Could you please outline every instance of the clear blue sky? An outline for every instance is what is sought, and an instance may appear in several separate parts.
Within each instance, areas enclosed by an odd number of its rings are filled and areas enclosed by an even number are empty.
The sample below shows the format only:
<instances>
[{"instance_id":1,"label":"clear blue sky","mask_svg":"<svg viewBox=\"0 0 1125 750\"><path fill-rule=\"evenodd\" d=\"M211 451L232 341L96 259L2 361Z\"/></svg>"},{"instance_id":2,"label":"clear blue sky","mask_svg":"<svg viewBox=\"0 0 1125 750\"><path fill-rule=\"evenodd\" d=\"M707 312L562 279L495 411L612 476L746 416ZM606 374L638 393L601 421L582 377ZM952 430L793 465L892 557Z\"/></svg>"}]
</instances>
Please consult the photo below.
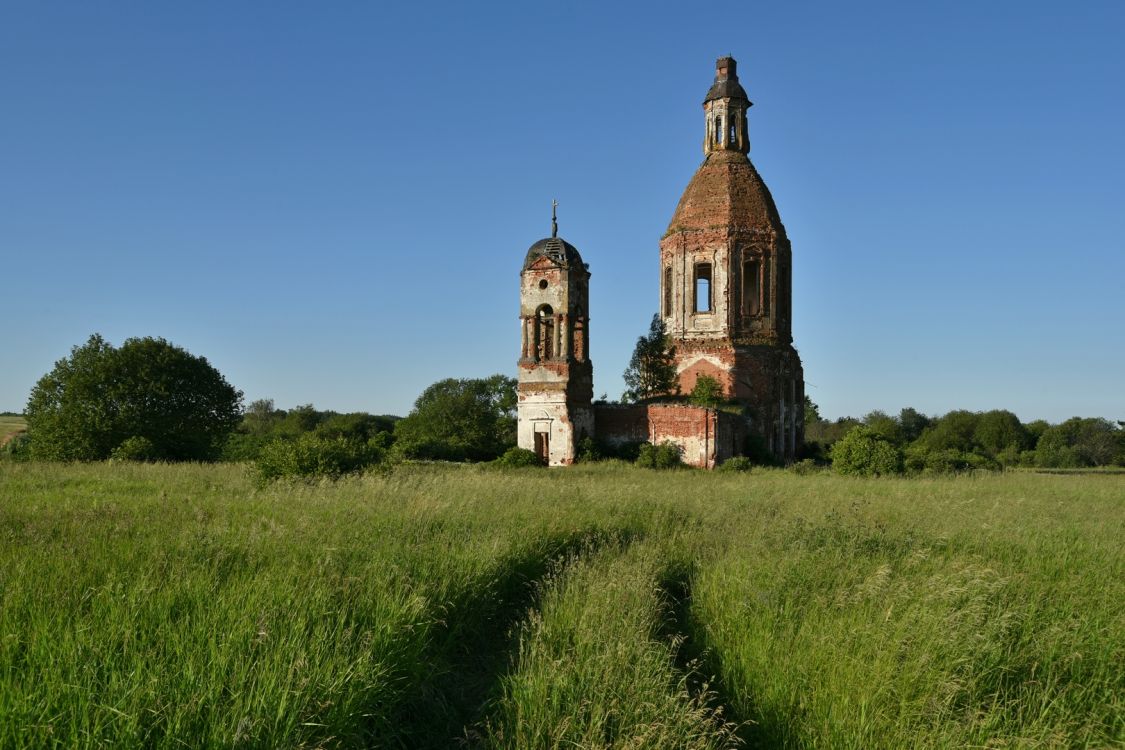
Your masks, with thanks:
<instances>
[{"instance_id":1,"label":"clear blue sky","mask_svg":"<svg viewBox=\"0 0 1125 750\"><path fill-rule=\"evenodd\" d=\"M95 331L117 344L131 336L160 336L208 358L250 400L270 396L280 405L405 414L422 388L437 379L516 372L519 269L526 247L549 232L550 199L560 201L560 231L591 264L592 349L597 393L621 394L621 371L658 302L658 241L702 154L702 103L718 55L733 54L751 99L751 156L773 193L794 248L794 332L812 397L829 417L912 406L933 415L955 408L1009 408L1025 419L1125 415L1125 2L699 3L24 2L0 4L0 276L5 320L0 329L0 409L21 410L36 379Z\"/></svg>"}]
</instances>

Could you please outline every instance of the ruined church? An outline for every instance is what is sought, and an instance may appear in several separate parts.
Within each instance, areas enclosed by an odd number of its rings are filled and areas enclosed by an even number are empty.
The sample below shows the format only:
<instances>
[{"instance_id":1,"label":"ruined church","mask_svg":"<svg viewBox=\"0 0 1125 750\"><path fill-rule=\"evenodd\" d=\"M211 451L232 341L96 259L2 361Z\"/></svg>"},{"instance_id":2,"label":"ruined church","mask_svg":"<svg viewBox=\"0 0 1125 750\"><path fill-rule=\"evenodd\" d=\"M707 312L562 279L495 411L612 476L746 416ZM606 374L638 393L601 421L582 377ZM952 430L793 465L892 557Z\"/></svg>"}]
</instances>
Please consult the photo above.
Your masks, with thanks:
<instances>
[{"instance_id":1,"label":"ruined church","mask_svg":"<svg viewBox=\"0 0 1125 750\"><path fill-rule=\"evenodd\" d=\"M581 441L588 436L604 443L671 441L679 447L685 464L710 468L747 451L748 440L757 440L782 461L792 461L803 439L803 371L791 334L791 247L772 197L749 158L748 97L738 78L735 59L726 56L717 61L715 79L704 100L704 160L687 186L659 244L659 312L673 342L681 393L690 393L701 375L716 378L730 407L708 408L673 399L637 404L593 403L593 368L589 356L590 330L589 269L576 248L559 237L554 219L551 237L535 242L527 252L520 277L521 354L518 365L518 445L536 452L550 466L573 464Z\"/></svg>"}]
</instances>

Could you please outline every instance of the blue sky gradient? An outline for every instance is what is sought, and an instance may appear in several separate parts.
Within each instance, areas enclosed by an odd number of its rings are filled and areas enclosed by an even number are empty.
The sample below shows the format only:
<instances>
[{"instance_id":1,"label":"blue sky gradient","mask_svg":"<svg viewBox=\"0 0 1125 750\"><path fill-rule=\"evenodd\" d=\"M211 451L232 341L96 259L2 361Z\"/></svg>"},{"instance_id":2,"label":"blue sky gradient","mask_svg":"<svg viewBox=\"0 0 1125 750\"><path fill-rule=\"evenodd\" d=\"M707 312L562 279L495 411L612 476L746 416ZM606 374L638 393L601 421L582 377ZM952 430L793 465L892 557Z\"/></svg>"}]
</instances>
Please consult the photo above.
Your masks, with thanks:
<instances>
[{"instance_id":1,"label":"blue sky gradient","mask_svg":"<svg viewBox=\"0 0 1125 750\"><path fill-rule=\"evenodd\" d=\"M658 241L702 154L702 102L717 56L734 54L751 101L751 156L773 193L794 248L794 333L811 395L828 418L911 406L932 415L956 408L1012 410L1025 420L1083 415L1125 419L1125 187L1125 4L1118 2L862 3L742 3L710 7L686 3L6 3L0 6L0 275L7 318L0 332L0 409L21 410L36 379L96 330L116 344L131 336L160 336L207 358L251 399L337 410L405 414L422 388L440 378L514 374L518 348L518 271L527 246L549 233L551 199L559 199L560 232L591 265L591 329L596 393L621 394L623 367L658 303Z\"/></svg>"}]
</instances>

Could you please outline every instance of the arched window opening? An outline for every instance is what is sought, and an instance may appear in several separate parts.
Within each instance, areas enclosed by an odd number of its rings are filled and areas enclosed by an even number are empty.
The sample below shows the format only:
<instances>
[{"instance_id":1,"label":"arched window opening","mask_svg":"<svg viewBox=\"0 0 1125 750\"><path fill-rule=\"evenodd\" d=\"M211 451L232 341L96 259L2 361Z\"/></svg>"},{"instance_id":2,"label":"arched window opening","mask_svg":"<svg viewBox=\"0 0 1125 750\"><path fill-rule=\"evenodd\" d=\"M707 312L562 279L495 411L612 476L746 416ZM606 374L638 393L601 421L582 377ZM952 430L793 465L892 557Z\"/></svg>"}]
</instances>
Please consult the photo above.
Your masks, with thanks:
<instances>
[{"instance_id":1,"label":"arched window opening","mask_svg":"<svg viewBox=\"0 0 1125 750\"><path fill-rule=\"evenodd\" d=\"M586 350L587 346L586 335L586 319L582 307L578 306L575 310L572 325L572 345L573 357L578 361L583 363L586 359Z\"/></svg>"},{"instance_id":2,"label":"arched window opening","mask_svg":"<svg viewBox=\"0 0 1125 750\"><path fill-rule=\"evenodd\" d=\"M732 144L737 141L736 128L736 117L732 115L729 119L729 131L728 142Z\"/></svg>"},{"instance_id":3,"label":"arched window opening","mask_svg":"<svg viewBox=\"0 0 1125 750\"><path fill-rule=\"evenodd\" d=\"M697 313L704 313L711 312L712 308L711 287L712 274L710 263L698 263L695 265L694 284L694 311Z\"/></svg>"},{"instance_id":4,"label":"arched window opening","mask_svg":"<svg viewBox=\"0 0 1125 750\"><path fill-rule=\"evenodd\" d=\"M537 360L548 360L553 358L555 349L554 341L555 337L555 324L553 310L550 305L543 305L537 311L537 333L536 338Z\"/></svg>"},{"instance_id":5,"label":"arched window opening","mask_svg":"<svg viewBox=\"0 0 1125 750\"><path fill-rule=\"evenodd\" d=\"M756 259L744 261L742 280L742 308L745 315L756 316L761 314L761 290L760 273L761 263Z\"/></svg>"},{"instance_id":6,"label":"arched window opening","mask_svg":"<svg viewBox=\"0 0 1125 750\"><path fill-rule=\"evenodd\" d=\"M721 116L716 116L714 119L714 139L716 144L722 144L722 120Z\"/></svg>"},{"instance_id":7,"label":"arched window opening","mask_svg":"<svg viewBox=\"0 0 1125 750\"><path fill-rule=\"evenodd\" d=\"M762 314L767 316L772 315L770 307L770 262L767 257L763 262L761 289L762 307Z\"/></svg>"},{"instance_id":8,"label":"arched window opening","mask_svg":"<svg viewBox=\"0 0 1125 750\"><path fill-rule=\"evenodd\" d=\"M670 266L664 268L663 281L664 316L669 318L672 314L672 267Z\"/></svg>"}]
</instances>

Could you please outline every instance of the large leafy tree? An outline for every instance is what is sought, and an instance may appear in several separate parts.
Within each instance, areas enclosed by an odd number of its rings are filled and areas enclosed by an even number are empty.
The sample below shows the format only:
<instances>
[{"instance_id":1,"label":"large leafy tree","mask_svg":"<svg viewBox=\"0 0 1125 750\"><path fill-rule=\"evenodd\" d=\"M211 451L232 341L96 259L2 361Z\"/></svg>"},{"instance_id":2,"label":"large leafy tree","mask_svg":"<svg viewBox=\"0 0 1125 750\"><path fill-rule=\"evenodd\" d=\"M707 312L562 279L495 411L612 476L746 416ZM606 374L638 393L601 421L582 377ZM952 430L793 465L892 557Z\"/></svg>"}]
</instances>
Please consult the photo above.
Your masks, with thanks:
<instances>
[{"instance_id":1,"label":"large leafy tree","mask_svg":"<svg viewBox=\"0 0 1125 750\"><path fill-rule=\"evenodd\" d=\"M54 460L101 460L109 457L127 441L129 446L144 444L149 457L171 460L213 460L220 452L224 441L241 419L242 393L231 386L207 360L159 338L130 338L117 349L96 333L84 345L74 347L69 357L60 360L32 389L26 410L33 457Z\"/></svg>"},{"instance_id":2,"label":"large leafy tree","mask_svg":"<svg viewBox=\"0 0 1125 750\"><path fill-rule=\"evenodd\" d=\"M623 396L625 401L639 401L659 396L679 394L678 377L675 364L675 348L667 334L662 318L658 314L654 314L647 335L639 337L633 354L623 376L627 388Z\"/></svg>"},{"instance_id":3,"label":"large leafy tree","mask_svg":"<svg viewBox=\"0 0 1125 750\"><path fill-rule=\"evenodd\" d=\"M446 379L432 384L418 397L410 414L394 424L396 450L409 457L454 460L489 460L497 457L516 444L516 418L517 396L515 379L498 374L484 379Z\"/></svg>"}]
</instances>

